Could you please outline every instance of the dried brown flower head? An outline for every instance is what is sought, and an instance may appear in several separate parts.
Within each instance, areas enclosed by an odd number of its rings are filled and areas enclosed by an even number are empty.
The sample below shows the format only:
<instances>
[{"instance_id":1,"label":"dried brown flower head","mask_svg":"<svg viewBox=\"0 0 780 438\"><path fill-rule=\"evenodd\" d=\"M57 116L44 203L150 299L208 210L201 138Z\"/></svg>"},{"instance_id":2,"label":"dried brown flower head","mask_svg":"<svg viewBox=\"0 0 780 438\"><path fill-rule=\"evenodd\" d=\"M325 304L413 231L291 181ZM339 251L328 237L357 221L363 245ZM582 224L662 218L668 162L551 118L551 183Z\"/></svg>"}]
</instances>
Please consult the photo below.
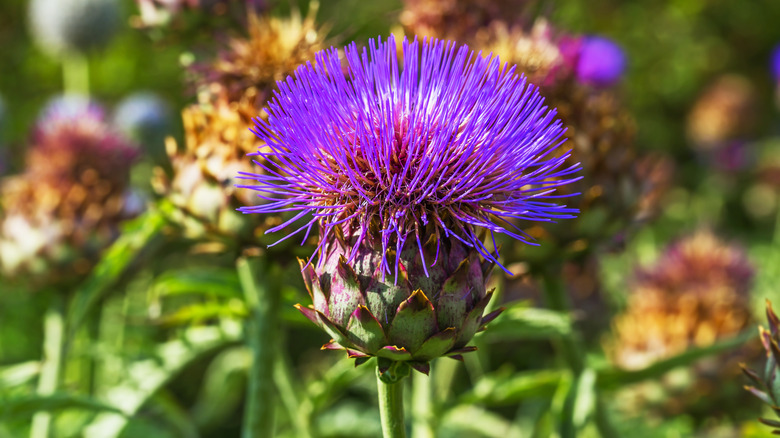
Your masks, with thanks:
<instances>
[{"instance_id":1,"label":"dried brown flower head","mask_svg":"<svg viewBox=\"0 0 780 438\"><path fill-rule=\"evenodd\" d=\"M232 238L248 238L279 222L279 217L246 216L236 211L237 207L253 205L258 198L248 191L235 190L235 177L239 171L258 173L259 169L246 158L246 154L257 151L262 144L250 130L255 126L254 117L266 117L264 108L276 88L276 82L284 79L303 63L314 60L314 53L323 47L324 31L315 25L316 6L312 6L306 18L295 13L288 18L249 16L248 37L231 39L213 62L195 65L193 71L197 79L199 103L184 109L182 113L185 131L185 146L182 150L170 139L166 147L173 172L170 177L161 169L157 169L153 183L158 193L168 196L181 210L175 219L184 225L186 233L193 237L209 234L228 236Z\"/></svg>"},{"instance_id":2,"label":"dried brown flower head","mask_svg":"<svg viewBox=\"0 0 780 438\"><path fill-rule=\"evenodd\" d=\"M32 137L32 143L27 153L27 166L24 173L6 178L0 187L0 203L3 215L0 230L0 264L6 273L16 274L45 272L53 279L83 275L91 268L101 250L111 243L118 234L118 226L121 221L138 213L141 208L140 200L129 191L130 168L139 150L105 123L102 110L93 105L63 101L54 106L40 121Z\"/></svg>"},{"instance_id":3,"label":"dried brown flower head","mask_svg":"<svg viewBox=\"0 0 780 438\"><path fill-rule=\"evenodd\" d=\"M687 133L693 147L699 150L706 151L721 147L732 141L749 138L755 129L758 115L758 101L755 89L749 80L741 76L731 74L718 77L707 87L695 103L688 117Z\"/></svg>"},{"instance_id":4,"label":"dried brown flower head","mask_svg":"<svg viewBox=\"0 0 780 438\"><path fill-rule=\"evenodd\" d=\"M404 8L399 16L399 20L409 34L420 36L428 36L443 39L453 39L463 42L467 42L462 37L468 35L472 35L481 28L488 25L495 20L504 20L508 17L519 17L524 6L527 1L493 0L404 0Z\"/></svg>"},{"instance_id":5,"label":"dried brown flower head","mask_svg":"<svg viewBox=\"0 0 780 438\"><path fill-rule=\"evenodd\" d=\"M738 247L726 244L709 232L701 231L670 246L655 265L637 273L626 310L614 320L614 338L606 343L607 353L615 364L625 369L642 369L660 360L667 359L696 347L707 347L714 343L737 335L752 324L749 293L754 273L753 269L744 252ZM737 362L748 360L754 352L749 348L698 363L691 371L683 387L675 387L667 383L667 391L675 396L662 406L663 410L672 413L683 410L707 393L714 401L718 393L719 382L732 380L738 373Z\"/></svg>"}]
</instances>

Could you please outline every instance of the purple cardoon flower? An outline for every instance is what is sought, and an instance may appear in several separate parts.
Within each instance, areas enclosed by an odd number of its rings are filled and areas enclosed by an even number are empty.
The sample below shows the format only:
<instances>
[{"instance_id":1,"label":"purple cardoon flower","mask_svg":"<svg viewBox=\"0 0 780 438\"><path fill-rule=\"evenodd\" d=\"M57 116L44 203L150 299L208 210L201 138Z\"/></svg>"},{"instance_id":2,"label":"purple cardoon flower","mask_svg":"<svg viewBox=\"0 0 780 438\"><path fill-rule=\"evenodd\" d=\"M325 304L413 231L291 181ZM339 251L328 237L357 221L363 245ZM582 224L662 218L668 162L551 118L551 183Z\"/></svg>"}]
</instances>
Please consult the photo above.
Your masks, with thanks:
<instances>
[{"instance_id":1,"label":"purple cardoon flower","mask_svg":"<svg viewBox=\"0 0 780 438\"><path fill-rule=\"evenodd\" d=\"M590 36L583 39L576 70L577 79L581 82L597 86L611 86L618 82L621 78L625 70L626 62L626 56L622 49L613 41L607 38L596 36Z\"/></svg>"},{"instance_id":2,"label":"purple cardoon flower","mask_svg":"<svg viewBox=\"0 0 780 438\"><path fill-rule=\"evenodd\" d=\"M425 226L434 226L437 237L454 238L479 251L487 260L496 261L477 235L481 227L529 243L527 236L508 222L517 219L549 221L560 218L572 218L576 211L554 203L556 187L576 180L578 166L562 167L570 152L559 153L564 130L537 90L493 58L485 58L451 42L431 40L422 43L403 41L404 69L400 72L393 36L386 42L370 42L370 50L359 51L354 43L345 49L349 72L344 76L336 48L317 53L316 67L308 64L297 69L295 77L279 84L280 91L269 106L269 121L258 119L256 133L269 149L256 153L266 174L241 173L242 178L257 180L257 185L241 186L259 191L266 204L241 208L244 213L275 213L297 210L295 220L309 216L307 224L286 237L305 230L308 235L315 222L321 224L324 242L336 227L356 226L361 230L358 243L363 241L373 221L379 225L383 253L394 246L400 248L410 236L419 239ZM267 231L279 231L289 225L291 221Z\"/></svg>"},{"instance_id":3,"label":"purple cardoon flower","mask_svg":"<svg viewBox=\"0 0 780 438\"><path fill-rule=\"evenodd\" d=\"M241 208L244 213L298 212L288 221L267 231L274 232L304 218L302 226L281 240L303 231L307 237L316 223L320 228L317 266L304 265L304 276L315 306L300 310L334 337L328 348L343 348L359 360L372 355L396 361L411 360L427 371L425 363L432 358L462 351L476 330L495 315L481 316L491 294L485 292L485 281L499 254L484 245L481 229L492 235L502 233L529 244L529 238L511 223L517 219L546 221L574 217L576 210L557 204L556 187L575 181L579 166L563 165L570 153L561 150L564 128L535 88L493 56L486 58L448 41L403 42L403 59L399 61L394 38L369 42L369 49L359 50L354 43L345 49L345 68L335 47L318 53L315 65L308 63L296 69L295 76L279 83L279 91L269 105L267 121L257 118L255 132L266 145L255 154L264 174L241 173L241 178L255 180L255 185L240 186L258 191L265 204ZM356 334L357 324L364 335Z\"/></svg>"}]
</instances>

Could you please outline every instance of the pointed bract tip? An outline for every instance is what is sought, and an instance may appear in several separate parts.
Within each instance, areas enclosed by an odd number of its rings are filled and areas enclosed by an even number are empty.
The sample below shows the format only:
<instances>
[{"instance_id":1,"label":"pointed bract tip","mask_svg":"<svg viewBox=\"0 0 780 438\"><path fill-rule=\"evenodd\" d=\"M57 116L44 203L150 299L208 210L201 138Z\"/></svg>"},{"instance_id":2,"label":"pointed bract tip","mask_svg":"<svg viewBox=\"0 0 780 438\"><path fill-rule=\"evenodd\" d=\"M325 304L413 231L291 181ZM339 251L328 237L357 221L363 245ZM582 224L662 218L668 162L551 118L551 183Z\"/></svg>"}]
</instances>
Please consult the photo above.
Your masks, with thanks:
<instances>
[{"instance_id":1,"label":"pointed bract tip","mask_svg":"<svg viewBox=\"0 0 780 438\"><path fill-rule=\"evenodd\" d=\"M430 370L430 363L428 362L409 362L409 364L412 368L421 373L427 376L429 376Z\"/></svg>"}]
</instances>

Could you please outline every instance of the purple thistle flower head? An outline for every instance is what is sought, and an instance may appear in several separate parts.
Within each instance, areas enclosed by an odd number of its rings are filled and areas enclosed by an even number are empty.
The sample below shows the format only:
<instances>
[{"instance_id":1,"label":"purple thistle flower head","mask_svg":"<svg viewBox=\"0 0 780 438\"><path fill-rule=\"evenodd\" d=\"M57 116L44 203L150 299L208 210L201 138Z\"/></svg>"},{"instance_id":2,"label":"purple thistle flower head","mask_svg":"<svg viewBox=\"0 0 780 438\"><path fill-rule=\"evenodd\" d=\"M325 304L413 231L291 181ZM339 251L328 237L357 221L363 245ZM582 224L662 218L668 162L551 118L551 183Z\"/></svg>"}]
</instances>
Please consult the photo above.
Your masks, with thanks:
<instances>
[{"instance_id":1,"label":"purple thistle flower head","mask_svg":"<svg viewBox=\"0 0 780 438\"><path fill-rule=\"evenodd\" d=\"M773 80L776 82L780 82L780 43L773 50L770 59L770 68Z\"/></svg>"},{"instance_id":2,"label":"purple thistle flower head","mask_svg":"<svg viewBox=\"0 0 780 438\"><path fill-rule=\"evenodd\" d=\"M577 77L580 82L597 86L611 86L618 82L621 78L625 70L626 62L626 57L624 51L613 41L607 38L596 36L588 36L582 42L576 70Z\"/></svg>"},{"instance_id":3,"label":"purple thistle flower head","mask_svg":"<svg viewBox=\"0 0 780 438\"><path fill-rule=\"evenodd\" d=\"M350 261L362 243L377 242L376 251L382 254L382 272L391 273L407 240L414 239L422 257L422 246L431 241L456 240L476 250L492 263L499 255L484 247L479 230L505 234L528 244L530 238L512 223L519 219L546 221L573 217L577 211L557 203L556 187L578 180L579 167L563 164L570 153L561 151L564 129L554 110L548 109L537 89L492 55L486 58L452 42L429 40L403 43L403 59L398 59L396 41L392 38L371 40L368 49L358 49L354 43L345 48L346 68L335 47L318 53L315 65L308 63L298 68L294 76L279 84L279 90L268 107L268 121L257 118L255 134L267 145L255 154L264 174L241 173L240 178L254 180L255 184L238 186L256 190L265 204L240 208L245 213L297 212L293 219L268 231L280 230L305 217L304 225L281 240L304 231L307 237L316 223L320 226L321 240L318 252L333 233L355 237ZM426 261L430 267L436 263L435 258ZM395 252L395 260L386 260Z\"/></svg>"}]
</instances>

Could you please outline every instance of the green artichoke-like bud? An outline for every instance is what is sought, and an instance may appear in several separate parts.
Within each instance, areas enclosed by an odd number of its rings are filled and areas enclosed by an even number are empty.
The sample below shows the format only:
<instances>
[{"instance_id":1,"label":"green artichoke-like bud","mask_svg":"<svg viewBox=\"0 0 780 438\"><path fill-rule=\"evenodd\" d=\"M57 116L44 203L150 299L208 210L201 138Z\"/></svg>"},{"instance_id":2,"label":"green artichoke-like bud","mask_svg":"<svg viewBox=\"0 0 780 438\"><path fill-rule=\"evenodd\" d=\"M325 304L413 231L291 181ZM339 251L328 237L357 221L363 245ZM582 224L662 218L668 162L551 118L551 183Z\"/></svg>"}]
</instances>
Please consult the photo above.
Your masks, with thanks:
<instances>
[{"instance_id":1,"label":"green artichoke-like bud","mask_svg":"<svg viewBox=\"0 0 780 438\"><path fill-rule=\"evenodd\" d=\"M493 266L492 262L480 260L478 252L453 239L440 242L438 263L425 267L416 242L408 240L401 250L396 276L382 272L381 244L375 240L359 246L352 262L347 264L348 251L354 246L356 237L348 240L341 235L325 243L323 262L316 267L301 260L305 283L314 304L308 307L296 306L304 315L327 332L333 339L322 349L345 350L358 366L374 355L388 366L394 361L406 362L417 370L427 374L429 369L428 360L447 355L459 360L461 354L477 349L466 345L478 331L499 314L503 308L483 315L492 293L486 290L486 283ZM431 234L421 252L429 262L436 259L437 243Z\"/></svg>"},{"instance_id":2,"label":"green artichoke-like bud","mask_svg":"<svg viewBox=\"0 0 780 438\"><path fill-rule=\"evenodd\" d=\"M766 351L767 361L764 369L763 376L749 369L742 365L742 370L756 386L748 386L744 388L753 394L772 408L778 418L780 418L780 379L778 374L780 370L780 332L780 320L773 310L770 302L767 300L766 312L769 330L759 327L759 333L763 346ZM780 436L780 421L762 418L758 418L760 422L776 429L772 433Z\"/></svg>"}]
</instances>

